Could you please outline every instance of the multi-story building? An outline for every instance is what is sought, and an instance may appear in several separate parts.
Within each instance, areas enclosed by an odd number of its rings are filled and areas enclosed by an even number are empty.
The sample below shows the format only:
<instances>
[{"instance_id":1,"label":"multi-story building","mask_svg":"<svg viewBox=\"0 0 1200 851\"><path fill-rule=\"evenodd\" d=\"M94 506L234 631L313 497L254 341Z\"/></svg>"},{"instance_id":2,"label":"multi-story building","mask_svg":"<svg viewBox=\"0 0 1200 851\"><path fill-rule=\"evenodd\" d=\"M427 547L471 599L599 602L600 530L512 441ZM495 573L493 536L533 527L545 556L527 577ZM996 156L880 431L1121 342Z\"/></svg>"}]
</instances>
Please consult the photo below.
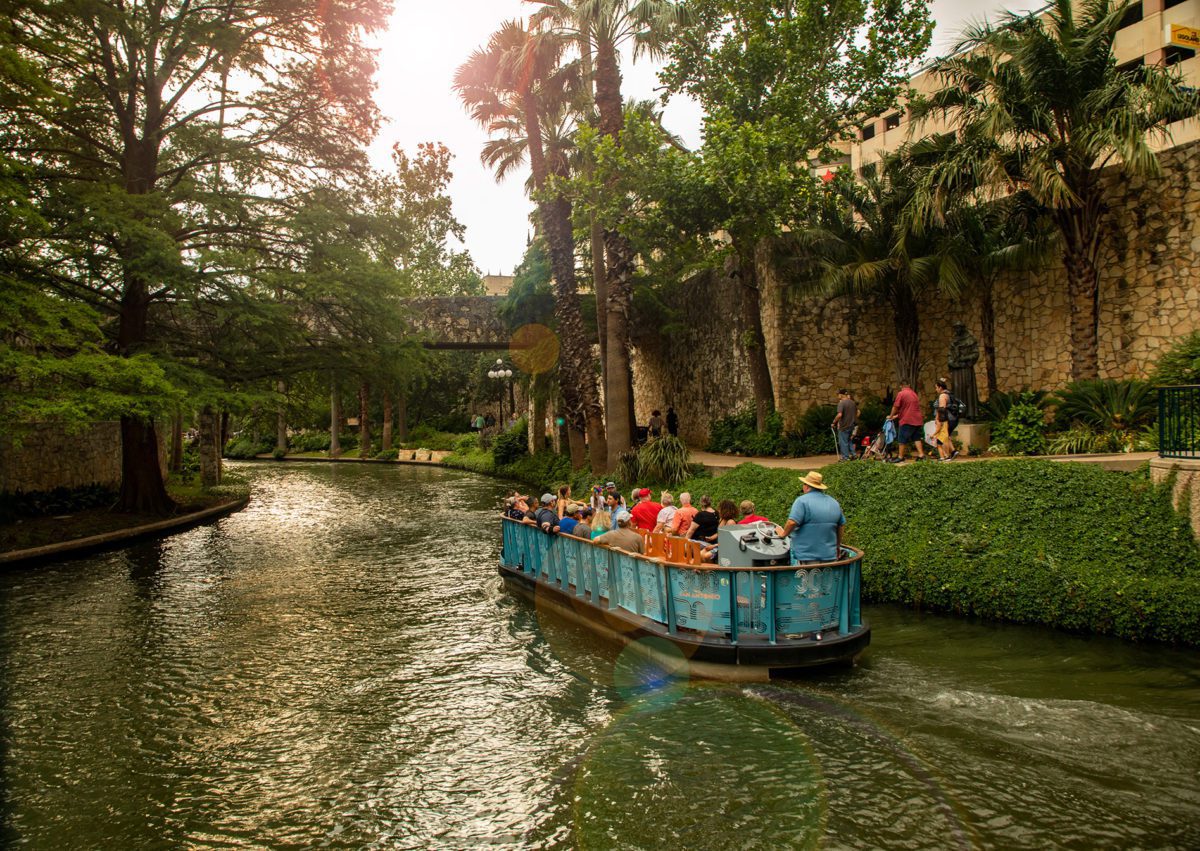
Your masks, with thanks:
<instances>
[{"instance_id":1,"label":"multi-story building","mask_svg":"<svg viewBox=\"0 0 1200 851\"><path fill-rule=\"evenodd\" d=\"M1200 88L1200 59L1196 46L1200 40L1200 0L1143 0L1130 8L1116 37L1113 49L1119 68L1131 70L1142 65L1178 66L1187 85ZM895 150L908 141L953 129L942 119L931 119L915 125L902 107L871 119L858 128L857 139L849 142L847 159L832 166L848 164L855 174L861 174L863 167L875 163L885 154ZM1170 125L1168 139L1153 142L1156 148L1172 147L1200 139L1200 119L1193 118ZM912 88L920 94L930 94L940 86L938 79L927 66L911 78ZM830 166L823 165L817 170L823 174Z\"/></svg>"}]
</instances>

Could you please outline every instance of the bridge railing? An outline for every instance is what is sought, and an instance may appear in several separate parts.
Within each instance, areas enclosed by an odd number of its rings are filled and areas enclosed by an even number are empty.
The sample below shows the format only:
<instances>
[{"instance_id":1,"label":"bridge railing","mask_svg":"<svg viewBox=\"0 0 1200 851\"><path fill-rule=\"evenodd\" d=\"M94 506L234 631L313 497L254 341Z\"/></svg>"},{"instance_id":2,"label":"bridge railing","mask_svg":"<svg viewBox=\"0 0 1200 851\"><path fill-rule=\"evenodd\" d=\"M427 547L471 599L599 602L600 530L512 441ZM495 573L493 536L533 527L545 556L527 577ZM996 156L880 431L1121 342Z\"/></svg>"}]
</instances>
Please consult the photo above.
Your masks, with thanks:
<instances>
[{"instance_id":1,"label":"bridge railing","mask_svg":"<svg viewBox=\"0 0 1200 851\"><path fill-rule=\"evenodd\" d=\"M861 627L861 550L843 546L840 560L817 564L739 567L687 564L628 553L571 536L547 534L530 525L503 518L503 563L603 609L620 609L666 627L670 634L724 637L732 643L785 641L825 633L850 634Z\"/></svg>"},{"instance_id":2,"label":"bridge railing","mask_svg":"<svg viewBox=\"0 0 1200 851\"><path fill-rule=\"evenodd\" d=\"M1166 458L1200 458L1200 385L1159 387L1159 456Z\"/></svg>"}]
</instances>

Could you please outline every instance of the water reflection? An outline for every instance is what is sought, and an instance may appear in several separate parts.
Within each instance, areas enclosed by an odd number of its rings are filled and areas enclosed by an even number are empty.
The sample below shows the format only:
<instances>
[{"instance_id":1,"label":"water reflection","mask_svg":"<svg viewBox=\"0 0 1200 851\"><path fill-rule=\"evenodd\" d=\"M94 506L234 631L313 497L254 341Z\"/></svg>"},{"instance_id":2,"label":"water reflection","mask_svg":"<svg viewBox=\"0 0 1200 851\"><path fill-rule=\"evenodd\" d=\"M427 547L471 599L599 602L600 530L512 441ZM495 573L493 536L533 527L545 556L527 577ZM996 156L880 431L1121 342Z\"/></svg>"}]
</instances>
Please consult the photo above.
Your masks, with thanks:
<instances>
[{"instance_id":1,"label":"water reflection","mask_svg":"<svg viewBox=\"0 0 1200 851\"><path fill-rule=\"evenodd\" d=\"M1196 654L873 608L874 644L861 666L785 683L727 686L666 679L639 654L598 642L585 632L503 593L495 569L499 546L493 509L504 485L452 471L351 465L251 466L256 498L244 512L158 543L0 577L0 760L6 841L37 847L615 847L1196 847L1199 843L1200 689Z\"/></svg>"}]
</instances>

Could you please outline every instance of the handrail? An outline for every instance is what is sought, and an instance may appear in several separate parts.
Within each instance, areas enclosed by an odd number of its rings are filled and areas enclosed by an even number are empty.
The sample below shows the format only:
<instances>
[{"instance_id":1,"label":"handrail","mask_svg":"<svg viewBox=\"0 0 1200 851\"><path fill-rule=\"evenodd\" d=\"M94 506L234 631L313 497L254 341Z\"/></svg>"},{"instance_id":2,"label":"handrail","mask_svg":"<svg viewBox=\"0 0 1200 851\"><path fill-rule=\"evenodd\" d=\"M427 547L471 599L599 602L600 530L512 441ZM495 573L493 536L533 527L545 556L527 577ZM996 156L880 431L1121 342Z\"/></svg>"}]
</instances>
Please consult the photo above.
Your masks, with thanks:
<instances>
[{"instance_id":1,"label":"handrail","mask_svg":"<svg viewBox=\"0 0 1200 851\"><path fill-rule=\"evenodd\" d=\"M621 610L663 627L671 636L684 631L736 645L821 640L824 634L851 635L861 630L861 550L843 546L841 558L825 562L799 565L723 565L673 561L631 552L570 535L545 533L535 525L502 517L513 525L503 525L503 564L534 580L614 614Z\"/></svg>"},{"instance_id":2,"label":"handrail","mask_svg":"<svg viewBox=\"0 0 1200 851\"><path fill-rule=\"evenodd\" d=\"M1160 457L1185 459L1200 458L1200 385L1178 385L1158 387L1158 428L1159 432L1158 451Z\"/></svg>"},{"instance_id":3,"label":"handrail","mask_svg":"<svg viewBox=\"0 0 1200 851\"><path fill-rule=\"evenodd\" d=\"M572 538L586 544L603 549L617 550L639 560L657 564L665 564L693 570L713 570L739 572L755 572L794 571L798 566L808 569L846 566L862 559L863 551L847 545L840 547L844 551L849 551L852 555L833 561L809 563L802 565L788 564L784 565L738 566L722 566L716 563L691 564L686 562L673 561L663 558L652 558L643 554L601 544L597 544L593 540L580 538L559 531L555 536ZM540 534L547 534L537 527L503 516L502 520L521 526L532 528ZM672 540L691 540L682 537L672 536Z\"/></svg>"}]
</instances>

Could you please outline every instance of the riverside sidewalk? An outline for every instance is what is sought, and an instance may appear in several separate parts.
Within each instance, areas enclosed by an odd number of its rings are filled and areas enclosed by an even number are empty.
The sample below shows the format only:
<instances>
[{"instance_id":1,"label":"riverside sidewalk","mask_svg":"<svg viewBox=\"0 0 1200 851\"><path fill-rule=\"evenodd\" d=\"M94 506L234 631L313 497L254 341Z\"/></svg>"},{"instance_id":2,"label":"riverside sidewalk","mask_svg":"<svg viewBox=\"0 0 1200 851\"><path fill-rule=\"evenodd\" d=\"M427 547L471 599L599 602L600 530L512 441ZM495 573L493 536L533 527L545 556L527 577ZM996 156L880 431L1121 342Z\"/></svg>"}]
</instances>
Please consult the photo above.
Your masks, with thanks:
<instances>
[{"instance_id":1,"label":"riverside sidewalk","mask_svg":"<svg viewBox=\"0 0 1200 851\"><path fill-rule=\"evenodd\" d=\"M692 451L689 459L694 463L699 463L718 474L732 469L741 464L750 462L769 468L793 469L803 471L817 469L838 462L838 455L831 454L797 457L752 457L720 454L700 451ZM1136 452L1132 453L1036 456L1042 459L1060 462L1098 464L1109 470L1130 471L1158 456L1156 452ZM959 456L953 463L1002 460L1002 456Z\"/></svg>"}]
</instances>

